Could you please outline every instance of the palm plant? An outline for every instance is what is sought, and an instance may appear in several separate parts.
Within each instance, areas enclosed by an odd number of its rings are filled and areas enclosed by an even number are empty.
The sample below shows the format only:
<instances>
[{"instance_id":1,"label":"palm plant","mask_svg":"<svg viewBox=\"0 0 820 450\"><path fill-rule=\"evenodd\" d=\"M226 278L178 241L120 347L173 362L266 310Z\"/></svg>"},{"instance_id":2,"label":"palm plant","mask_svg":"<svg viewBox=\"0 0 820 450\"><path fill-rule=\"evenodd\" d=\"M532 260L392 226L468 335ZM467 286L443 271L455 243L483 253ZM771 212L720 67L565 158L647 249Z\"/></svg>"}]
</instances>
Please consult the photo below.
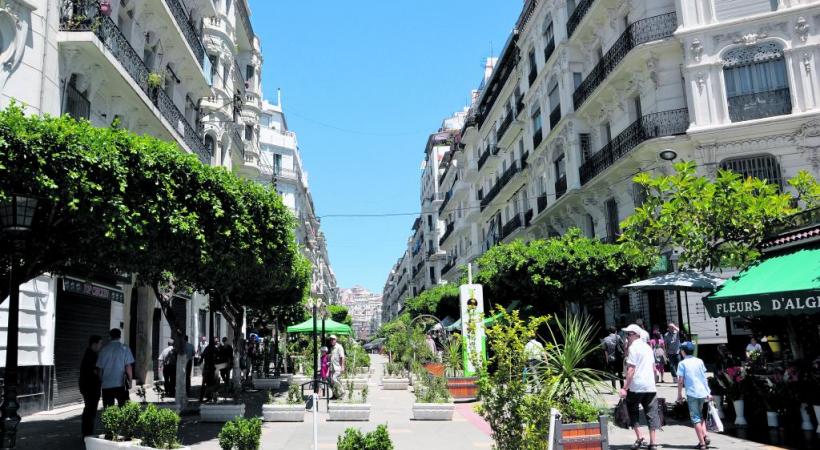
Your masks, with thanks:
<instances>
[{"instance_id":1,"label":"palm plant","mask_svg":"<svg viewBox=\"0 0 820 450\"><path fill-rule=\"evenodd\" d=\"M551 342L545 349L546 361L539 373L543 386L548 386L548 397L561 404L568 403L572 398L590 399L597 393L600 386L606 378L606 374L599 370L587 367L583 367L584 361L600 348L595 337L596 324L587 315L566 315L563 321L556 321L557 334L553 326L548 326Z\"/></svg>"},{"instance_id":2,"label":"palm plant","mask_svg":"<svg viewBox=\"0 0 820 450\"><path fill-rule=\"evenodd\" d=\"M451 377L459 376L463 371L463 347L462 336L458 333L453 333L444 342L444 350L443 354L447 368L447 375Z\"/></svg>"}]
</instances>

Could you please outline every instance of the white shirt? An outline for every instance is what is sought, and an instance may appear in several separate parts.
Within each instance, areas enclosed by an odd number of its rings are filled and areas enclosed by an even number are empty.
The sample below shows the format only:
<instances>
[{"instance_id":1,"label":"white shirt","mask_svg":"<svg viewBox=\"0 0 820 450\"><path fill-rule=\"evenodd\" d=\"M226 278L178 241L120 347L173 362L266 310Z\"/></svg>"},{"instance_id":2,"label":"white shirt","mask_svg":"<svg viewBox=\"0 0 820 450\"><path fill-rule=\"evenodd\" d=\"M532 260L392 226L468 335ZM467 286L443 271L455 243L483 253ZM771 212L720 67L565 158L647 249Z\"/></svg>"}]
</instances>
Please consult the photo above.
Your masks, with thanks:
<instances>
[{"instance_id":1,"label":"white shirt","mask_svg":"<svg viewBox=\"0 0 820 450\"><path fill-rule=\"evenodd\" d=\"M640 336L641 340L645 343L648 343L650 339L649 333L645 330L643 329L642 328L640 332Z\"/></svg>"},{"instance_id":2,"label":"white shirt","mask_svg":"<svg viewBox=\"0 0 820 450\"><path fill-rule=\"evenodd\" d=\"M647 343L642 340L638 339L630 344L626 362L630 366L636 367L631 383L628 388L629 391L638 393L645 392L656 392L654 368L655 370L655 362L654 353Z\"/></svg>"},{"instance_id":3,"label":"white shirt","mask_svg":"<svg viewBox=\"0 0 820 450\"><path fill-rule=\"evenodd\" d=\"M342 369L342 361L345 357L345 352L341 344L337 343L333 347L331 351L331 362L332 368L334 373L341 373Z\"/></svg>"}]
</instances>

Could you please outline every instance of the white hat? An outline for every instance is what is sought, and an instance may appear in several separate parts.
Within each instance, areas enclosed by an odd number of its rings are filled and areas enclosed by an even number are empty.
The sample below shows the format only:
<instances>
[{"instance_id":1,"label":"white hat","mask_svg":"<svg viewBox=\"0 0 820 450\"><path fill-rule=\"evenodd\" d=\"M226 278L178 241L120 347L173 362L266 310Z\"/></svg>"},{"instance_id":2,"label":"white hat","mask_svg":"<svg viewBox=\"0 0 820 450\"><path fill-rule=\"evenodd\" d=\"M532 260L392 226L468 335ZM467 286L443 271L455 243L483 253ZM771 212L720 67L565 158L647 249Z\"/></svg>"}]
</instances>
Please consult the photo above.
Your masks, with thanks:
<instances>
[{"instance_id":1,"label":"white hat","mask_svg":"<svg viewBox=\"0 0 820 450\"><path fill-rule=\"evenodd\" d=\"M639 335L642 333L643 329L639 326L636 324L631 324L621 330L628 333L631 332L635 333Z\"/></svg>"},{"instance_id":2,"label":"white hat","mask_svg":"<svg viewBox=\"0 0 820 450\"><path fill-rule=\"evenodd\" d=\"M336 336L337 335L330 335L329 338L331 340L338 340Z\"/></svg>"}]
</instances>

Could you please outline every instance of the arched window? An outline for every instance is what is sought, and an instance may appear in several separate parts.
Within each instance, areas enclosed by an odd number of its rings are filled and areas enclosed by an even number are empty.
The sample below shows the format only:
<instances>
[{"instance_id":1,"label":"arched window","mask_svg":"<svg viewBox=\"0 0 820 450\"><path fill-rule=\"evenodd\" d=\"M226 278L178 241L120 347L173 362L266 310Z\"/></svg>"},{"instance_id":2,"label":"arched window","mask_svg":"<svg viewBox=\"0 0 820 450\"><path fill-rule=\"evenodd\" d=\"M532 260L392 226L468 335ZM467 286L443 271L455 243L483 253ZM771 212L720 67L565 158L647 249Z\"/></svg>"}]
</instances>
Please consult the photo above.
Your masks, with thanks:
<instances>
[{"instance_id":1,"label":"arched window","mask_svg":"<svg viewBox=\"0 0 820 450\"><path fill-rule=\"evenodd\" d=\"M206 134L204 138L204 144L210 155L214 155L215 153L215 142L212 136L207 134Z\"/></svg>"},{"instance_id":2,"label":"arched window","mask_svg":"<svg viewBox=\"0 0 820 450\"><path fill-rule=\"evenodd\" d=\"M751 177L764 180L781 188L783 183L781 169L778 161L772 154L763 154L761 155L747 156L727 159L720 162L719 167L725 170L729 170L738 174L746 178Z\"/></svg>"},{"instance_id":3,"label":"arched window","mask_svg":"<svg viewBox=\"0 0 820 450\"><path fill-rule=\"evenodd\" d=\"M760 44L731 49L724 54L724 74L728 107L730 118L733 122L750 120L779 115L789 114L792 109L786 68L782 47L773 41Z\"/></svg>"}]
</instances>

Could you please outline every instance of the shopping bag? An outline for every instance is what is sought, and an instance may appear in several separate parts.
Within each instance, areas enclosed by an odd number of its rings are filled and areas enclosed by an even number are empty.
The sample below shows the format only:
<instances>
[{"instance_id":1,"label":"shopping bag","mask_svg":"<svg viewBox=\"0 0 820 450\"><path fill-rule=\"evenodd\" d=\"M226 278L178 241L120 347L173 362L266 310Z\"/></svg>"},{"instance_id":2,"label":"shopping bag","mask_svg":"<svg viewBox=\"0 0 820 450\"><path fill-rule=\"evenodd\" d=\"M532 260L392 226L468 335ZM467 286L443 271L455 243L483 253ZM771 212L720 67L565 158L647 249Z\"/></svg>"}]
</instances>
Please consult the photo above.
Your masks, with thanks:
<instances>
[{"instance_id":1,"label":"shopping bag","mask_svg":"<svg viewBox=\"0 0 820 450\"><path fill-rule=\"evenodd\" d=\"M620 399L618 403L615 407L613 411L613 423L620 428L629 429L631 425L627 405L625 399Z\"/></svg>"},{"instance_id":2,"label":"shopping bag","mask_svg":"<svg viewBox=\"0 0 820 450\"><path fill-rule=\"evenodd\" d=\"M711 400L708 404L708 408L709 412L707 423L707 430L715 432L724 432L724 427L722 421L719 416L719 412L714 404Z\"/></svg>"}]
</instances>

